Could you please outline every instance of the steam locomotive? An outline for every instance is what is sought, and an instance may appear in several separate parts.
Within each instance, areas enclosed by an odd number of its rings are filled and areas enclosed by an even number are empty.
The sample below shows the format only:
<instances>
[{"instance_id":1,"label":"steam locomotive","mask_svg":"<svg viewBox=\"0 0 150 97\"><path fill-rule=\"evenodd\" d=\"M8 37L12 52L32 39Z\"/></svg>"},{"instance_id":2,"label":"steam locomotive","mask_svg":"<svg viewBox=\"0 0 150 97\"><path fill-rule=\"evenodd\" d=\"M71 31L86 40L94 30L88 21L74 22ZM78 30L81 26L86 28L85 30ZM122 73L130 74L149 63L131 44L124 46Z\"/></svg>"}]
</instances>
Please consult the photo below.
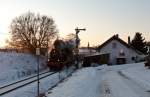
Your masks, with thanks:
<instances>
[{"instance_id":1,"label":"steam locomotive","mask_svg":"<svg viewBox=\"0 0 150 97\"><path fill-rule=\"evenodd\" d=\"M69 42L65 42L62 40L56 40L54 43L54 48L51 50L50 55L49 62L48 60L47 66L48 66L50 70L57 71L59 71L65 68L67 68L73 64L74 60L73 48L70 44Z\"/></svg>"}]
</instances>

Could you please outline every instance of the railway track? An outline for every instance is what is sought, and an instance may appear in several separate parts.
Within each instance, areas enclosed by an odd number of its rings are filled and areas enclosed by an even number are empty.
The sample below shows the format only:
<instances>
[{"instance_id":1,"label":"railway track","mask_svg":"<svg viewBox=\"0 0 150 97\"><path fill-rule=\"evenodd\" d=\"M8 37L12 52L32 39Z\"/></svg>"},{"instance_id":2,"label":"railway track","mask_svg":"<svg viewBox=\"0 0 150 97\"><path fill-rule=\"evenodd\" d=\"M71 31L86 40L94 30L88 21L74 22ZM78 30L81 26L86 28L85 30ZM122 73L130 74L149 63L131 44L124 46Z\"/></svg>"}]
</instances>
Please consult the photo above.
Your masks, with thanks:
<instances>
[{"instance_id":1,"label":"railway track","mask_svg":"<svg viewBox=\"0 0 150 97\"><path fill-rule=\"evenodd\" d=\"M36 75L24 78L20 80L13 82L9 84L6 84L0 87L0 89L4 88L17 83L27 80L32 78L37 77L37 73ZM40 75L45 74L50 72L48 71L38 74Z\"/></svg>"},{"instance_id":2,"label":"railway track","mask_svg":"<svg viewBox=\"0 0 150 97\"><path fill-rule=\"evenodd\" d=\"M18 81L15 82L4 86L0 87L0 96L1 96L15 90L30 84L37 81L37 75L34 76L30 77L29 77L25 79ZM54 74L58 72L45 72L40 74L40 78L38 79L42 79Z\"/></svg>"}]
</instances>

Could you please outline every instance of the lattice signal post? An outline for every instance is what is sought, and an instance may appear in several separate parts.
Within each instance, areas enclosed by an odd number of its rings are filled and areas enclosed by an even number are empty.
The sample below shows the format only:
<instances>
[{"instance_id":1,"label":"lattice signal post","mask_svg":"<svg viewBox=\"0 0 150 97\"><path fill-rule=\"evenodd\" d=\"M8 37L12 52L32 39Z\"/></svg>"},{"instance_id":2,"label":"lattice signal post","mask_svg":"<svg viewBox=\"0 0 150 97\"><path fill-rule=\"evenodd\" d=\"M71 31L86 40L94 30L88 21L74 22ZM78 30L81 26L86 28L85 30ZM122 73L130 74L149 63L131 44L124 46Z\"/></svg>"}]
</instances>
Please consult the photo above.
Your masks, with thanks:
<instances>
[{"instance_id":1,"label":"lattice signal post","mask_svg":"<svg viewBox=\"0 0 150 97\"><path fill-rule=\"evenodd\" d=\"M79 29L78 26L75 30L76 34L76 68L80 67L78 66L79 60L79 55L78 57L79 50L79 46L80 40L78 35L80 31L86 31L85 27L84 29Z\"/></svg>"}]
</instances>

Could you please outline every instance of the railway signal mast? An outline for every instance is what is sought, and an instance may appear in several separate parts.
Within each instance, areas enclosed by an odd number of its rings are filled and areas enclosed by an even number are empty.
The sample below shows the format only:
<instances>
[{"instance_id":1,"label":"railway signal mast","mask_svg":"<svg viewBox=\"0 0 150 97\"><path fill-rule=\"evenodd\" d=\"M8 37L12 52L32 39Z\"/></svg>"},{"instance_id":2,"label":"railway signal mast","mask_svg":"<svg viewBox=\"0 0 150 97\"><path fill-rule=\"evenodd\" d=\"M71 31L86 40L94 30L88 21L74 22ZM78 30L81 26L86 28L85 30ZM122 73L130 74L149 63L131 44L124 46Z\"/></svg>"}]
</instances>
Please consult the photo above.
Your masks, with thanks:
<instances>
[{"instance_id":1,"label":"railway signal mast","mask_svg":"<svg viewBox=\"0 0 150 97\"><path fill-rule=\"evenodd\" d=\"M75 30L76 34L76 47L75 51L76 57L76 64L75 64L77 69L80 67L78 66L79 60L79 55L78 57L79 50L79 46L80 40L78 35L80 31L86 31L85 27L84 29L79 29L78 26Z\"/></svg>"}]
</instances>

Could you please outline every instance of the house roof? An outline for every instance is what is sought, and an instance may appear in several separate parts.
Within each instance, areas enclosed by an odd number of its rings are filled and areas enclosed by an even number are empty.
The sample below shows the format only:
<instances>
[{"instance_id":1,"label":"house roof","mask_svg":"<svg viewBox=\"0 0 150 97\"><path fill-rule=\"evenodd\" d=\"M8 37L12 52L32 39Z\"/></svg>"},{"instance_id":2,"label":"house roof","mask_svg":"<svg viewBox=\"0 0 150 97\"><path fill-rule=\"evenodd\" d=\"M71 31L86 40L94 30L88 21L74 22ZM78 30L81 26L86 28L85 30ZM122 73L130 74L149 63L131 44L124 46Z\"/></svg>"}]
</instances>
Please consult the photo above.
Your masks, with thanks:
<instances>
[{"instance_id":1,"label":"house roof","mask_svg":"<svg viewBox=\"0 0 150 97\"><path fill-rule=\"evenodd\" d=\"M117 35L115 35L110 38L98 47L99 50L105 46L106 45L113 40L117 40L118 41L122 44L128 48L130 48L139 54L142 55L143 53L139 51L124 41L118 37L118 33Z\"/></svg>"}]
</instances>

